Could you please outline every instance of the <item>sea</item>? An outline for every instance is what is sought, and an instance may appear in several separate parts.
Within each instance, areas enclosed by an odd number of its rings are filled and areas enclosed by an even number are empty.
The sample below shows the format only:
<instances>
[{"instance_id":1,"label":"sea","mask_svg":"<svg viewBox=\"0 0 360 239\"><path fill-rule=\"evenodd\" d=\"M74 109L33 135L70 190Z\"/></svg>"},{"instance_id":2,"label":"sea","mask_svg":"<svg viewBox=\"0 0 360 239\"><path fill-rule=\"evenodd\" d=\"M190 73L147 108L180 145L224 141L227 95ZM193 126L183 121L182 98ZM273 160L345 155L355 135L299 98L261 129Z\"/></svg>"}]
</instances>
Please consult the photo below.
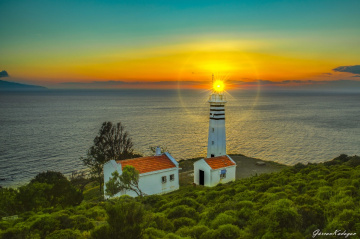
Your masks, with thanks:
<instances>
[{"instance_id":1,"label":"sea","mask_svg":"<svg viewBox=\"0 0 360 239\"><path fill-rule=\"evenodd\" d=\"M86 157L87 152L104 121L121 122L129 133L134 143L135 151L143 155L151 155L150 146L163 146L178 160L206 156L209 118L209 106L208 99L210 92L202 90L45 90L24 92L0 92L0 187L16 187L26 183L39 173L48 170L59 171L66 175L78 170L86 170L79 157ZM360 153L360 93L322 92L254 91L235 90L227 92L226 117L227 154L239 154L289 165L300 163L317 163L330 160L342 154L355 155Z\"/></svg>"}]
</instances>

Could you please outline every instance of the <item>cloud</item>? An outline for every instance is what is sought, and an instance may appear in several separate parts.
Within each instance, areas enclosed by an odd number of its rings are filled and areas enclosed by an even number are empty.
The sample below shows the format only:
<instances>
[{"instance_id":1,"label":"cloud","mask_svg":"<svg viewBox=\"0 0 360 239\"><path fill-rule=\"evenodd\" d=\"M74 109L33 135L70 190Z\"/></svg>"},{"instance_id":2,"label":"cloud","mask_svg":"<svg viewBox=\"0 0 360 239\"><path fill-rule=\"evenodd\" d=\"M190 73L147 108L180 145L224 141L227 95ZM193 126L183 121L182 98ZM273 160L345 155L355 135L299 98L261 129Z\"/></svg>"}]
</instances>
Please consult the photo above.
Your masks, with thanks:
<instances>
[{"instance_id":1,"label":"cloud","mask_svg":"<svg viewBox=\"0 0 360 239\"><path fill-rule=\"evenodd\" d=\"M360 65L355 65L351 66L340 66L336 68L332 69L335 71L340 72L346 72L354 74L360 74Z\"/></svg>"},{"instance_id":2,"label":"cloud","mask_svg":"<svg viewBox=\"0 0 360 239\"><path fill-rule=\"evenodd\" d=\"M65 85L85 85L83 86L90 85L95 85L93 86L100 85L106 85L110 86L119 85L117 86L125 85L123 86L130 85L177 85L180 83L177 81L94 81L90 82L63 82L58 84ZM201 84L205 82L195 81L184 81L180 84L195 85L200 83Z\"/></svg>"},{"instance_id":3,"label":"cloud","mask_svg":"<svg viewBox=\"0 0 360 239\"><path fill-rule=\"evenodd\" d=\"M239 87L240 88L254 89L260 86L262 89L273 90L316 90L323 91L321 90L336 91L356 91L356 92L360 91L360 80L339 80L329 81L331 80L324 81L302 80L290 80L278 81L280 82L274 81L262 80L254 80L250 82L240 81L231 81L231 83L235 88Z\"/></svg>"},{"instance_id":4,"label":"cloud","mask_svg":"<svg viewBox=\"0 0 360 239\"><path fill-rule=\"evenodd\" d=\"M255 79L257 80L247 81L230 81L231 84L241 86L260 86L258 85L265 86L287 86L302 85L315 84L315 81L309 80L294 80L274 81L258 79Z\"/></svg>"},{"instance_id":5,"label":"cloud","mask_svg":"<svg viewBox=\"0 0 360 239\"><path fill-rule=\"evenodd\" d=\"M8 73L4 70L0 72L0 77L9 77Z\"/></svg>"},{"instance_id":6,"label":"cloud","mask_svg":"<svg viewBox=\"0 0 360 239\"><path fill-rule=\"evenodd\" d=\"M175 89L180 87L181 88L198 88L202 85L205 85L209 82L199 81L169 81L171 80L165 81L147 81L139 80L141 81L114 80L109 81L103 81L81 82L66 82L58 83L58 87L63 88L96 89L162 89L171 88Z\"/></svg>"},{"instance_id":7,"label":"cloud","mask_svg":"<svg viewBox=\"0 0 360 239\"><path fill-rule=\"evenodd\" d=\"M329 77L333 75L334 74L330 73L326 72L328 73L321 73L314 76L326 77Z\"/></svg>"}]
</instances>

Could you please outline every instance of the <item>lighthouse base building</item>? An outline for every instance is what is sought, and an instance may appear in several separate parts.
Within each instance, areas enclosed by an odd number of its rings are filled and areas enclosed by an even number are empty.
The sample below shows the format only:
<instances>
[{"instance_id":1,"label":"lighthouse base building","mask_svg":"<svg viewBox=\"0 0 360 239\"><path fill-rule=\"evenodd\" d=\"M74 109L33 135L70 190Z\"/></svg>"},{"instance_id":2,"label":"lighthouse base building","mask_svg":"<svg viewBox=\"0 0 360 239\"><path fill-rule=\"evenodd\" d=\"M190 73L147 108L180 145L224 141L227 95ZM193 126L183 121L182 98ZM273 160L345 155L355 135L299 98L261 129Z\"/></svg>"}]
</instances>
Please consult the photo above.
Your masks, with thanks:
<instances>
[{"instance_id":1,"label":"lighthouse base building","mask_svg":"<svg viewBox=\"0 0 360 239\"><path fill-rule=\"evenodd\" d=\"M197 185L201 185L211 187L215 186L220 183L227 183L235 180L236 170L236 163L232 160L230 156L226 155L222 156L215 157L207 158L199 160L194 163L194 183Z\"/></svg>"}]
</instances>

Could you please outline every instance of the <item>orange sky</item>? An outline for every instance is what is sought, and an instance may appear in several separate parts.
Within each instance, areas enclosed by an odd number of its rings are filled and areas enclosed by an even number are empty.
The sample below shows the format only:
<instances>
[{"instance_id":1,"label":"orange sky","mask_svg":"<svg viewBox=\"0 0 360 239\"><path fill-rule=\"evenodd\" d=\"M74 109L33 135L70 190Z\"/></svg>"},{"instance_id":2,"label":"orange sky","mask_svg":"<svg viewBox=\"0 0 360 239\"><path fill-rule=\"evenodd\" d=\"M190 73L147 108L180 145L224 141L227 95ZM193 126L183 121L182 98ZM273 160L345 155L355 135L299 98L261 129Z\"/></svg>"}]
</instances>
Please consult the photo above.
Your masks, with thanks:
<instances>
[{"instance_id":1,"label":"orange sky","mask_svg":"<svg viewBox=\"0 0 360 239\"><path fill-rule=\"evenodd\" d=\"M111 84L116 87L145 88L152 87L173 88L175 82L194 88L204 87L211 79L211 74L222 76L231 81L240 81L255 82L259 80L279 82L290 80L308 81L357 80L354 74L332 71L335 67L356 65L360 65L360 31L358 25L359 15L356 11L359 1L352 1L347 4L330 3L326 5L314 1L287 3L272 1L262 5L255 4L251 1L245 1L240 5L236 0L224 5L216 2L197 2L167 3L155 1L149 5L133 3L126 4L120 3L95 1L85 6L80 1L75 1L69 5L61 2L55 5L36 0L31 4L21 0L16 4L11 2L1 5L0 24L3 34L0 46L0 66L10 74L8 80L23 83L38 84L54 88L71 87L76 84L61 84L69 82L89 83L94 82L121 81L122 85ZM97 87L104 87L97 83Z\"/></svg>"}]
</instances>

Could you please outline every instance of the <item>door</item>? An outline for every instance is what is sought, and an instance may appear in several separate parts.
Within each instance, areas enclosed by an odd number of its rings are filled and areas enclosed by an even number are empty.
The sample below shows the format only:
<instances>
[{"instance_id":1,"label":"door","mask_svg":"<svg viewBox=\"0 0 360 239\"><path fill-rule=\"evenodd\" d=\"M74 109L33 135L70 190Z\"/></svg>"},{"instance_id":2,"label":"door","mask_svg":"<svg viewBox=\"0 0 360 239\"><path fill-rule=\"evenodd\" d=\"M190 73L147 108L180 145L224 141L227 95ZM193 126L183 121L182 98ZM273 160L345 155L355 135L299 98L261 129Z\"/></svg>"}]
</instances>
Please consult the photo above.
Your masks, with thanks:
<instances>
[{"instance_id":1,"label":"door","mask_svg":"<svg viewBox=\"0 0 360 239\"><path fill-rule=\"evenodd\" d=\"M204 185L204 171L203 170L199 170L199 185Z\"/></svg>"}]
</instances>

